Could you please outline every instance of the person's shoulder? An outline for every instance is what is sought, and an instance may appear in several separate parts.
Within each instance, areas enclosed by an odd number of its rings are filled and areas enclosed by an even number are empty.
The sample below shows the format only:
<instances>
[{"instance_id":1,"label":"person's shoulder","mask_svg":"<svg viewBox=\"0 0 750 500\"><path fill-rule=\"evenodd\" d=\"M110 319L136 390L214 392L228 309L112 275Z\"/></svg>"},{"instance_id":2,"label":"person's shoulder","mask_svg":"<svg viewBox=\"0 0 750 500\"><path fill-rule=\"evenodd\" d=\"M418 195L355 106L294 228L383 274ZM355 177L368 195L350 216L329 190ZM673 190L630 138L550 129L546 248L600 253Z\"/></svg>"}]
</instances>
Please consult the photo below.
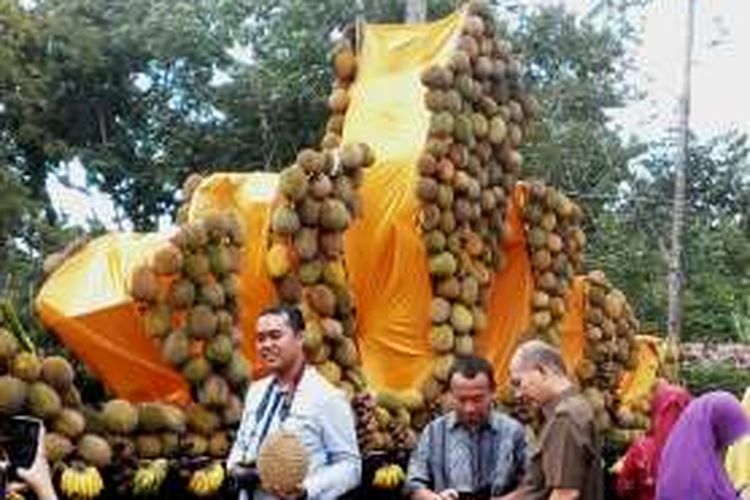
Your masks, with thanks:
<instances>
[{"instance_id":1,"label":"person's shoulder","mask_svg":"<svg viewBox=\"0 0 750 500\"><path fill-rule=\"evenodd\" d=\"M592 407L583 395L579 392L575 391L562 398L562 399L556 407L554 413L557 418L569 418L578 423L582 423L588 421L593 421L594 415Z\"/></svg>"},{"instance_id":2,"label":"person's shoulder","mask_svg":"<svg viewBox=\"0 0 750 500\"><path fill-rule=\"evenodd\" d=\"M315 403L319 405L328 405L332 403L338 403L342 401L346 402L346 397L345 392L334 385L324 377L313 367L307 367L302 383L305 387L308 396L312 396Z\"/></svg>"},{"instance_id":3,"label":"person's shoulder","mask_svg":"<svg viewBox=\"0 0 750 500\"><path fill-rule=\"evenodd\" d=\"M272 383L273 379L273 375L268 375L256 380L251 381L247 389L247 393L251 394L263 391Z\"/></svg>"},{"instance_id":4,"label":"person's shoulder","mask_svg":"<svg viewBox=\"0 0 750 500\"><path fill-rule=\"evenodd\" d=\"M497 430L503 432L517 434L517 433L524 434L524 427L520 422L511 416L504 413L498 410L493 410L490 415L491 421L491 425Z\"/></svg>"}]
</instances>

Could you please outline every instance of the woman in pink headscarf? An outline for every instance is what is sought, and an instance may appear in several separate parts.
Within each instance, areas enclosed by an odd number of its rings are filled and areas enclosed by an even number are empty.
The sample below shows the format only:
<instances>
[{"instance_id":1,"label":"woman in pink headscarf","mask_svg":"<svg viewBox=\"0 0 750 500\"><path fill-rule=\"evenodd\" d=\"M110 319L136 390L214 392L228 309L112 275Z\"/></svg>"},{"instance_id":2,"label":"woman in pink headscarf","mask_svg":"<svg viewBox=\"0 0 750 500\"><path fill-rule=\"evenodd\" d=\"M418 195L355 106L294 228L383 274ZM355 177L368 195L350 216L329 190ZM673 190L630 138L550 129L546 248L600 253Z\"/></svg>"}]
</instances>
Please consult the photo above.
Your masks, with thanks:
<instances>
[{"instance_id":1,"label":"woman in pink headscarf","mask_svg":"<svg viewBox=\"0 0 750 500\"><path fill-rule=\"evenodd\" d=\"M631 500L651 500L655 499L656 481L658 471L660 454L675 423L691 399L689 392L680 386L670 384L665 381L659 381L653 395L650 406L650 427L646 435L636 440L628 449L621 462L622 466L618 472L615 486L619 498Z\"/></svg>"},{"instance_id":2,"label":"woman in pink headscarf","mask_svg":"<svg viewBox=\"0 0 750 500\"><path fill-rule=\"evenodd\" d=\"M656 500L682 500L689 499L712 500L735 500L741 498L735 490L724 468L724 456L728 447L743 436L750 433L750 419L737 399L727 392L717 391L705 394L691 402L679 418L672 431L662 452L657 482Z\"/></svg>"}]
</instances>

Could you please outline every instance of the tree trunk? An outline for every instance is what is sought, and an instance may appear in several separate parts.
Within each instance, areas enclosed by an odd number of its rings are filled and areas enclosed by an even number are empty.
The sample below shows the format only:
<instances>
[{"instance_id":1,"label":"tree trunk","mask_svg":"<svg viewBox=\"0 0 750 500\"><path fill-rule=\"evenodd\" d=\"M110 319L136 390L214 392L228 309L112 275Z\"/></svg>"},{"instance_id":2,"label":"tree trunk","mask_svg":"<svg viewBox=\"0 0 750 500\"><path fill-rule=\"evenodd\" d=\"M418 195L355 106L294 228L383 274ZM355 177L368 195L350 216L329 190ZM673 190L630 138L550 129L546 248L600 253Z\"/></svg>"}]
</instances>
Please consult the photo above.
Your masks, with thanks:
<instances>
[{"instance_id":1,"label":"tree trunk","mask_svg":"<svg viewBox=\"0 0 750 500\"><path fill-rule=\"evenodd\" d=\"M679 141L675 169L675 180L670 252L668 266L668 317L667 332L670 339L674 341L679 341L682 327L682 290L683 278L681 266L682 248L681 242L685 218L686 198L686 173L689 161L689 118L690 112L692 56L695 7L695 0L687 0L688 4L682 93L680 98Z\"/></svg>"},{"instance_id":2,"label":"tree trunk","mask_svg":"<svg viewBox=\"0 0 750 500\"><path fill-rule=\"evenodd\" d=\"M422 23L426 21L427 5L427 0L406 0L405 23L409 24L414 23Z\"/></svg>"}]
</instances>

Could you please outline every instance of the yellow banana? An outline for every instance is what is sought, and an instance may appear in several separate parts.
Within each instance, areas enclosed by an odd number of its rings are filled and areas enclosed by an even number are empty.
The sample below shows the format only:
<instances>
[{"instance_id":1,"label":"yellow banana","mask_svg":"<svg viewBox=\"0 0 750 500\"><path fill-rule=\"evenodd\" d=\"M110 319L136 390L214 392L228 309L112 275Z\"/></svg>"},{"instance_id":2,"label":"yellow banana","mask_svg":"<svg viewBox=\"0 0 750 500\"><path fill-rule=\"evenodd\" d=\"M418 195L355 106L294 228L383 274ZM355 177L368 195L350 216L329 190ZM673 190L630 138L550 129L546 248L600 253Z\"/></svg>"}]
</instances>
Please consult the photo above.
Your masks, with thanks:
<instances>
[{"instance_id":1,"label":"yellow banana","mask_svg":"<svg viewBox=\"0 0 750 500\"><path fill-rule=\"evenodd\" d=\"M395 464L388 464L390 465L385 465L376 470L373 480L373 486L380 489L393 489L399 486L404 478L404 472L402 468Z\"/></svg>"}]
</instances>

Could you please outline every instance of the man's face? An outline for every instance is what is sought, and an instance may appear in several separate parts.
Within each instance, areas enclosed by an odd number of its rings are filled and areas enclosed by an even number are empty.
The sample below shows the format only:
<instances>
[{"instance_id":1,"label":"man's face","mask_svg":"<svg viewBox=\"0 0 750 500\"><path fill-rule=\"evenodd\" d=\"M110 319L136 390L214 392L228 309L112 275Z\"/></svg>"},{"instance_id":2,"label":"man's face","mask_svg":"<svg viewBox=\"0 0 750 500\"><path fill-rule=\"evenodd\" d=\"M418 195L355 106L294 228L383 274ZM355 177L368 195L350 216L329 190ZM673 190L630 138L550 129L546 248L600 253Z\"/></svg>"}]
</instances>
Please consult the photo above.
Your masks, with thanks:
<instances>
[{"instance_id":1,"label":"man's face","mask_svg":"<svg viewBox=\"0 0 750 500\"><path fill-rule=\"evenodd\" d=\"M279 373L291 367L304 355L302 335L295 334L284 314L268 314L260 317L257 322L256 329L258 351L261 358L272 372Z\"/></svg>"},{"instance_id":2,"label":"man's face","mask_svg":"<svg viewBox=\"0 0 750 500\"><path fill-rule=\"evenodd\" d=\"M478 373L472 378L468 378L460 373L455 373L450 380L450 390L459 422L470 427L476 427L487 421L492 405L492 390L489 379L485 373Z\"/></svg>"},{"instance_id":3,"label":"man's face","mask_svg":"<svg viewBox=\"0 0 750 500\"><path fill-rule=\"evenodd\" d=\"M521 363L513 362L510 367L511 381L514 397L520 399L522 403L530 404L537 407L543 405L547 399L546 380L545 373L539 367L533 366L525 366Z\"/></svg>"}]
</instances>

